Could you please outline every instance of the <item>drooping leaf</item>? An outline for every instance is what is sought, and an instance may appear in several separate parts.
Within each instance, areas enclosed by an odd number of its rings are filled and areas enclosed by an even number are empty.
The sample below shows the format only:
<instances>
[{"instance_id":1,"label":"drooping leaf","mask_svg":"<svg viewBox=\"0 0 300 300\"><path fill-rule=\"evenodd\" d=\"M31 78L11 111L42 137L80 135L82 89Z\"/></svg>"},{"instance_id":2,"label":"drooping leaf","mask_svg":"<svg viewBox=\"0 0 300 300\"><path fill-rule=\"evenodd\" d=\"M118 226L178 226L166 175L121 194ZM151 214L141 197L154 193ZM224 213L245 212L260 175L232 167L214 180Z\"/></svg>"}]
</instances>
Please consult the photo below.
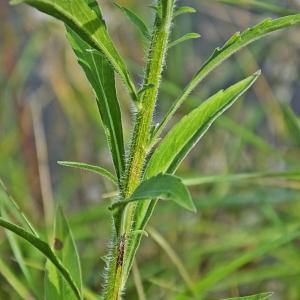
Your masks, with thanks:
<instances>
[{"instance_id":1,"label":"drooping leaf","mask_svg":"<svg viewBox=\"0 0 300 300\"><path fill-rule=\"evenodd\" d=\"M222 48L217 48L205 63L201 67L192 80L188 84L181 95L176 100L157 129L153 139L158 137L169 121L177 110L199 83L219 65L228 58L241 49L251 43L261 38L270 33L280 29L294 25L300 22L300 14L296 14L275 19L267 19L251 28L248 29L241 33L237 32L226 42Z\"/></svg>"},{"instance_id":2,"label":"drooping leaf","mask_svg":"<svg viewBox=\"0 0 300 300\"><path fill-rule=\"evenodd\" d=\"M0 217L0 226L11 231L28 242L32 246L38 250L54 264L64 278L68 283L76 296L77 300L81 300L80 288L76 284L70 273L51 249L48 244L39 238L38 238L29 232L26 231L22 228Z\"/></svg>"},{"instance_id":3,"label":"drooping leaf","mask_svg":"<svg viewBox=\"0 0 300 300\"><path fill-rule=\"evenodd\" d=\"M215 120L237 100L243 93L247 91L256 80L260 74L259 72L235 84L224 91L220 91L184 117L173 127L163 139L158 147L154 152L148 163L146 171L146 177L153 176L158 173L162 172L166 172L170 173L175 171L179 164L204 134Z\"/></svg>"},{"instance_id":4,"label":"drooping leaf","mask_svg":"<svg viewBox=\"0 0 300 300\"><path fill-rule=\"evenodd\" d=\"M195 206L192 200L189 192L184 185L181 180L181 179L175 176L167 174L160 174L144 181L139 185L128 200L115 202L112 206L112 209L121 208L132 202L152 199L157 198L164 200L171 200L175 202L179 205L188 210L195 212L196 210Z\"/></svg>"},{"instance_id":5,"label":"drooping leaf","mask_svg":"<svg viewBox=\"0 0 300 300\"><path fill-rule=\"evenodd\" d=\"M140 17L138 16L132 11L131 10L116 3L115 2L116 7L118 7L127 17L135 26L146 40L150 40L151 39L151 35L146 25Z\"/></svg>"},{"instance_id":6,"label":"drooping leaf","mask_svg":"<svg viewBox=\"0 0 300 300\"><path fill-rule=\"evenodd\" d=\"M181 43L191 39L197 39L201 37L201 35L197 33L188 33L179 38L171 42L170 43L168 47L169 49Z\"/></svg>"},{"instance_id":7,"label":"drooping leaf","mask_svg":"<svg viewBox=\"0 0 300 300\"><path fill-rule=\"evenodd\" d=\"M81 268L78 254L76 246L69 226L61 209L59 207L56 213L56 217L54 235L54 242L53 251L63 264L68 270L74 281L77 287L79 287L81 294L82 287ZM63 278L56 267L48 260L46 263L45 293L46 300L58 299L67 300L73 300L77 299L73 292L71 288Z\"/></svg>"},{"instance_id":8,"label":"drooping leaf","mask_svg":"<svg viewBox=\"0 0 300 300\"><path fill-rule=\"evenodd\" d=\"M70 1L64 0L12 0L11 4L25 3L30 5L45 13L50 15L62 21L75 32L92 48L96 49L102 53L120 75L127 86L134 100L137 100L136 90L134 84L123 60L114 45L112 40L107 31L104 20L97 15L96 12L87 4L94 5L98 3L94 0L89 0L85 1L79 0L74 0Z\"/></svg>"},{"instance_id":9,"label":"drooping leaf","mask_svg":"<svg viewBox=\"0 0 300 300\"><path fill-rule=\"evenodd\" d=\"M174 13L174 18L180 15L188 13L196 13L196 10L192 7L187 6L184 6L177 8Z\"/></svg>"},{"instance_id":10,"label":"drooping leaf","mask_svg":"<svg viewBox=\"0 0 300 300\"><path fill-rule=\"evenodd\" d=\"M109 179L112 183L117 184L117 178L107 170L104 168L97 166L85 163L80 162L66 161L58 161L57 163L60 165L73 168L77 168L83 170L89 171L103 176Z\"/></svg>"},{"instance_id":11,"label":"drooping leaf","mask_svg":"<svg viewBox=\"0 0 300 300\"><path fill-rule=\"evenodd\" d=\"M222 300L265 300L271 297L274 294L271 292L265 292L267 293L263 293L249 296L239 297L230 298L224 299Z\"/></svg>"}]
</instances>

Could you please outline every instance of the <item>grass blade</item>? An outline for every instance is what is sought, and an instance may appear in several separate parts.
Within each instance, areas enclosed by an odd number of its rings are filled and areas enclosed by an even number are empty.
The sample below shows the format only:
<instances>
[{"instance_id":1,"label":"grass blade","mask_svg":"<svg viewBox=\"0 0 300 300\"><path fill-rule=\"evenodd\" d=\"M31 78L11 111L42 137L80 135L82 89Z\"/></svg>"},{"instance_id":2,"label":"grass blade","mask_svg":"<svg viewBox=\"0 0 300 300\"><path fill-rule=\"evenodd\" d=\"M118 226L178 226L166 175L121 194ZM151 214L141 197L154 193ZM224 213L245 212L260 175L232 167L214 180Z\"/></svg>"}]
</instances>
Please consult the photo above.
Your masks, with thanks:
<instances>
[{"instance_id":1,"label":"grass blade","mask_svg":"<svg viewBox=\"0 0 300 300\"><path fill-rule=\"evenodd\" d=\"M296 13L295 12L294 10L283 7L280 6L280 5L264 1L254 0L217 0L218 2L230 5L238 6L242 6L243 7L248 6L269 12L283 15Z\"/></svg>"},{"instance_id":2,"label":"grass blade","mask_svg":"<svg viewBox=\"0 0 300 300\"><path fill-rule=\"evenodd\" d=\"M271 292L266 292L268 293L263 293L255 295L241 297L237 297L224 299L222 300L265 300L271 297L274 294Z\"/></svg>"},{"instance_id":3,"label":"grass blade","mask_svg":"<svg viewBox=\"0 0 300 300\"><path fill-rule=\"evenodd\" d=\"M17 292L21 299L27 300L29 299L33 299L33 295L30 293L26 287L12 271L11 273L11 268L8 266L7 266L5 262L0 258L0 273L7 281L16 292Z\"/></svg>"},{"instance_id":4,"label":"grass blade","mask_svg":"<svg viewBox=\"0 0 300 300\"><path fill-rule=\"evenodd\" d=\"M119 73L129 90L134 101L136 101L137 97L135 87L130 75L124 62L114 45L108 33L103 19L98 17L94 10L90 8L88 4L95 5L96 1L94 0L90 1L74 0L70 1L60 0L12 0L11 4L25 3L30 5L45 13L50 15L62 21L81 37L85 42L89 44L89 48L94 48L101 52L113 66L117 73Z\"/></svg>"},{"instance_id":5,"label":"grass blade","mask_svg":"<svg viewBox=\"0 0 300 300\"><path fill-rule=\"evenodd\" d=\"M246 264L250 262L254 259L262 256L294 240L300 236L300 229L299 227L286 233L280 237L274 240L263 243L257 246L252 250L245 253L237 258L231 262L226 262L226 264L220 265L213 270L194 284L194 290L200 295L204 295L207 290L215 284L224 278L228 276L241 267ZM177 300L181 300L186 299L184 294L179 294L174 298Z\"/></svg>"},{"instance_id":6,"label":"grass blade","mask_svg":"<svg viewBox=\"0 0 300 300\"><path fill-rule=\"evenodd\" d=\"M261 38L270 33L296 24L300 22L300 14L296 14L275 19L267 19L253 27L248 29L241 33L239 32L235 33L224 45L222 48L217 48L209 58L202 66L184 90L181 96L179 96L170 109L157 129L154 136L155 141L165 127L165 126L188 96L205 77L209 74L219 65L228 58L241 49L251 43Z\"/></svg>"},{"instance_id":7,"label":"grass blade","mask_svg":"<svg viewBox=\"0 0 300 300\"><path fill-rule=\"evenodd\" d=\"M77 286L75 282L69 272L58 258L51 249L47 243L30 233L26 231L20 227L0 217L0 226L13 232L25 240L31 245L38 250L48 258L57 268L68 283L76 296L77 299L81 300L81 295L80 290Z\"/></svg>"},{"instance_id":8,"label":"grass blade","mask_svg":"<svg viewBox=\"0 0 300 300\"><path fill-rule=\"evenodd\" d=\"M80 162L66 161L58 161L57 163L60 165L73 168L77 168L83 170L89 171L100 175L105 177L111 181L112 183L117 184L117 178L107 170L104 168L97 166L85 163Z\"/></svg>"},{"instance_id":9,"label":"grass blade","mask_svg":"<svg viewBox=\"0 0 300 300\"><path fill-rule=\"evenodd\" d=\"M278 178L288 180L300 180L300 172L294 171L290 171L292 172L286 171L288 172L261 172L253 173L231 174L220 175L202 176L182 179L185 185L189 186L193 186L205 184L210 184L224 182L237 182L250 180L263 179Z\"/></svg>"},{"instance_id":10,"label":"grass blade","mask_svg":"<svg viewBox=\"0 0 300 300\"><path fill-rule=\"evenodd\" d=\"M80 262L77 250L73 237L72 233L68 224L60 207L56 213L55 232L54 247L53 251L70 273L77 287L79 287L81 294L82 286L82 282L81 269ZM46 266L47 273L45 280L45 292L46 299L65 299L72 300L77 298L73 293L69 285L64 281L62 277L59 273L57 268L49 261L47 261Z\"/></svg>"}]
</instances>

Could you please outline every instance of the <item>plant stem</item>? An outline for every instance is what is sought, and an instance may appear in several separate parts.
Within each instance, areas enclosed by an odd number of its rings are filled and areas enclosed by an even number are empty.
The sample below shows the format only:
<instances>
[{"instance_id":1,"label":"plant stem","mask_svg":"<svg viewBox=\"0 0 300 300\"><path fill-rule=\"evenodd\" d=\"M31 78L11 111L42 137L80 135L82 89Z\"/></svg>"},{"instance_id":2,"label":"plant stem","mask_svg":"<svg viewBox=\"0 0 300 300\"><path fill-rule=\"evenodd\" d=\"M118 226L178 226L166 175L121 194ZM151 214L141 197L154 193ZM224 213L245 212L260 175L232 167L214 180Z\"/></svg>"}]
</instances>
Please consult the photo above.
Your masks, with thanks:
<instances>
[{"instance_id":1,"label":"plant stem","mask_svg":"<svg viewBox=\"0 0 300 300\"><path fill-rule=\"evenodd\" d=\"M132 138L126 172L124 177L124 181L122 195L123 200L129 198L140 182L143 172L147 152L147 148L155 104L159 87L167 49L174 7L174 0L160 0L157 5L158 11L155 22L153 34L149 52L144 81L144 87L151 86L144 91L141 97L135 123L134 132ZM127 255L134 252L128 251L130 247L128 246L131 239L132 229L132 225L134 221L135 203L130 203L123 212L120 226L117 230L108 269L108 279L105 296L105 300L117 300L121 299L121 295L131 268L131 264L125 264L126 260L133 261Z\"/></svg>"}]
</instances>

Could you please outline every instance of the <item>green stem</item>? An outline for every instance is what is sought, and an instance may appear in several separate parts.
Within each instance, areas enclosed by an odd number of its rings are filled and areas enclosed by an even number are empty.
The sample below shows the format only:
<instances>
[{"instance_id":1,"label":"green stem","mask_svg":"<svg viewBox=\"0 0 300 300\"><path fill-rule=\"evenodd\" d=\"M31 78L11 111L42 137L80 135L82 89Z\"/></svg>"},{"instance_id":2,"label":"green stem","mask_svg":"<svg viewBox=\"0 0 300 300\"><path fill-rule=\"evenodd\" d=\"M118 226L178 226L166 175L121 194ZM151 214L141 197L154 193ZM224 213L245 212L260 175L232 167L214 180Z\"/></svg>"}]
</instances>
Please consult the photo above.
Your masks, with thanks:
<instances>
[{"instance_id":1,"label":"green stem","mask_svg":"<svg viewBox=\"0 0 300 300\"><path fill-rule=\"evenodd\" d=\"M150 86L143 93L139 102L139 109L137 113L128 162L123 184L122 199L128 199L139 184L142 176L147 152L147 148L155 104L160 84L161 74L163 69L166 51L167 51L174 6L174 0L160 0L158 3L158 11L154 27L154 31L148 56L148 60L144 82L144 87ZM108 270L108 279L105 296L105 300L117 300L121 299L122 289L123 291L131 266L125 261L133 261L128 255L132 253L129 249L129 243L132 237L132 225L134 221L135 203L130 203L123 212L121 222L118 226L115 238Z\"/></svg>"}]
</instances>

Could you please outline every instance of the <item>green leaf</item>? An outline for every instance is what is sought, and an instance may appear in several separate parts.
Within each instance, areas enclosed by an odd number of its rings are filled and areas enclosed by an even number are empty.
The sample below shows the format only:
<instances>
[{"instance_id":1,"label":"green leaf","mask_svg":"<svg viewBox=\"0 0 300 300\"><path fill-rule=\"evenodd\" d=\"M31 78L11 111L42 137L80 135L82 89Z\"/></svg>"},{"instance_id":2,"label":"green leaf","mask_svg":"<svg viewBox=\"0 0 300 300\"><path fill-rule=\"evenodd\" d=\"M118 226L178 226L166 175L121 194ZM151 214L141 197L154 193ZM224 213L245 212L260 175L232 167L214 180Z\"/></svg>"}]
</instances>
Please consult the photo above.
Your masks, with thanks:
<instances>
[{"instance_id":1,"label":"green leaf","mask_svg":"<svg viewBox=\"0 0 300 300\"><path fill-rule=\"evenodd\" d=\"M294 25L300 22L300 14L292 15L283 17L276 19L267 19L253 27L248 29L241 33L239 32L235 33L224 45L222 48L217 48L209 58L202 66L191 81L185 88L182 94L176 100L168 112L165 116L159 127L158 127L154 136L155 141L172 117L177 110L199 83L219 65L228 58L241 49L247 45L257 40L274 31L287 27Z\"/></svg>"},{"instance_id":2,"label":"green leaf","mask_svg":"<svg viewBox=\"0 0 300 300\"><path fill-rule=\"evenodd\" d=\"M154 152L148 163L145 172L145 178L149 178L161 173L172 173L175 171L179 164L208 129L214 121L218 117L236 101L238 97L242 95L255 81L259 77L259 72L241 81L224 91L221 91L213 96L180 120L168 133L161 142L159 146ZM147 223L153 211L157 201L153 197L152 201L144 201L137 203L137 206L135 210L135 230L142 230ZM135 241L133 242L137 243L140 241ZM134 249L134 245L131 247Z\"/></svg>"},{"instance_id":3,"label":"green leaf","mask_svg":"<svg viewBox=\"0 0 300 300\"><path fill-rule=\"evenodd\" d=\"M225 111L244 93L249 89L256 80L260 74L259 72L235 84L224 91L220 91L184 117L173 127L163 139L158 147L153 154L149 161L145 174L146 178L151 177L161 172L166 172L171 173L175 171L179 164L204 134L215 120Z\"/></svg>"},{"instance_id":4,"label":"green leaf","mask_svg":"<svg viewBox=\"0 0 300 300\"><path fill-rule=\"evenodd\" d=\"M101 55L96 50L88 49L91 47L72 30L72 29L67 28L68 33L67 36L70 43L77 57L79 63L82 67L95 93L97 103L107 140L111 153L117 175L120 179L124 169L124 159L125 155L121 114L120 108L116 92L115 83L115 77L113 69L110 63ZM88 3L97 15L99 19L102 19L101 11L98 5L93 0Z\"/></svg>"},{"instance_id":5,"label":"green leaf","mask_svg":"<svg viewBox=\"0 0 300 300\"><path fill-rule=\"evenodd\" d=\"M274 294L271 292L266 292L268 293L263 293L249 296L239 297L230 298L224 299L222 300L265 300L271 297Z\"/></svg>"},{"instance_id":6,"label":"green leaf","mask_svg":"<svg viewBox=\"0 0 300 300\"><path fill-rule=\"evenodd\" d=\"M150 200L156 198L164 200L171 200L175 202L182 207L186 209L191 211L196 212L196 209L189 192L183 184L181 179L172 175L166 174L160 174L144 181L139 185L128 200L119 201L114 203L111 208L114 210L116 208L122 208L129 203L142 200Z\"/></svg>"},{"instance_id":7,"label":"green leaf","mask_svg":"<svg viewBox=\"0 0 300 300\"><path fill-rule=\"evenodd\" d=\"M141 18L138 16L133 12L127 8L120 5L116 3L114 3L116 6L118 8L123 12L132 23L134 25L135 25L142 35L146 40L150 40L151 39L151 35L147 27Z\"/></svg>"},{"instance_id":8,"label":"green leaf","mask_svg":"<svg viewBox=\"0 0 300 300\"><path fill-rule=\"evenodd\" d=\"M70 273L77 287L79 287L81 294L82 286L82 282L81 269L80 262L77 250L73 237L72 233L63 213L60 207L56 213L56 218L54 234L54 242L53 251ZM57 268L49 261L47 261L46 264L45 293L46 299L52 300L53 299L72 300L77 299L70 287L63 279Z\"/></svg>"},{"instance_id":9,"label":"green leaf","mask_svg":"<svg viewBox=\"0 0 300 300\"><path fill-rule=\"evenodd\" d=\"M6 265L5 261L0 258L0 273L7 281L16 292L17 292L21 299L27 300L29 299L33 299L33 295L30 293L26 287L15 274L11 271L11 267L7 265Z\"/></svg>"},{"instance_id":10,"label":"green leaf","mask_svg":"<svg viewBox=\"0 0 300 300\"><path fill-rule=\"evenodd\" d=\"M287 131L289 135L293 140L293 142L299 145L300 143L300 121L297 115L296 114L288 104L281 104L280 107L284 117L285 126Z\"/></svg>"},{"instance_id":11,"label":"green leaf","mask_svg":"<svg viewBox=\"0 0 300 300\"><path fill-rule=\"evenodd\" d=\"M188 13L196 13L196 11L193 7L185 6L181 6L183 7L179 7L179 8L175 10L173 17L174 15L174 18L180 15Z\"/></svg>"},{"instance_id":12,"label":"green leaf","mask_svg":"<svg viewBox=\"0 0 300 300\"><path fill-rule=\"evenodd\" d=\"M22 228L0 217L0 226L13 232L25 240L31 245L38 250L48 258L56 267L64 278L68 283L76 296L77 299L81 300L81 296L79 287L76 284L70 273L51 249L48 244L39 238L30 233L26 231Z\"/></svg>"},{"instance_id":13,"label":"green leaf","mask_svg":"<svg viewBox=\"0 0 300 300\"><path fill-rule=\"evenodd\" d=\"M276 4L264 1L256 0L216 0L219 2L230 5L239 6L251 6L251 7L259 9L260 11L264 10L269 12L283 15L286 14L291 14L296 13L296 11L291 9L286 8Z\"/></svg>"},{"instance_id":14,"label":"green leaf","mask_svg":"<svg viewBox=\"0 0 300 300\"><path fill-rule=\"evenodd\" d=\"M120 75L127 86L135 102L137 98L135 87L130 75L124 62L114 45L112 40L107 31L104 20L96 14L96 13L88 4L95 6L97 2L94 0L74 0L70 1L62 0L12 0L11 4L25 3L30 5L45 13L50 15L62 21L81 37L89 46L89 48L93 48L98 50L104 55L114 68Z\"/></svg>"},{"instance_id":15,"label":"green leaf","mask_svg":"<svg viewBox=\"0 0 300 300\"><path fill-rule=\"evenodd\" d=\"M253 173L231 174L218 175L204 176L198 176L190 178L181 178L185 185L189 186L193 186L197 185L217 183L224 182L237 182L251 180L263 179L278 178L286 180L300 180L300 171L288 171L286 172L261 172Z\"/></svg>"},{"instance_id":16,"label":"green leaf","mask_svg":"<svg viewBox=\"0 0 300 300\"><path fill-rule=\"evenodd\" d=\"M58 161L57 163L60 165L73 168L77 168L83 170L89 171L103 176L109 179L112 183L117 184L117 178L107 170L101 167L93 165L80 162L66 161Z\"/></svg>"},{"instance_id":17,"label":"green leaf","mask_svg":"<svg viewBox=\"0 0 300 300\"><path fill-rule=\"evenodd\" d=\"M197 33L188 33L170 43L168 47L169 49L181 43L191 39L197 39L201 37L201 35Z\"/></svg>"}]
</instances>

